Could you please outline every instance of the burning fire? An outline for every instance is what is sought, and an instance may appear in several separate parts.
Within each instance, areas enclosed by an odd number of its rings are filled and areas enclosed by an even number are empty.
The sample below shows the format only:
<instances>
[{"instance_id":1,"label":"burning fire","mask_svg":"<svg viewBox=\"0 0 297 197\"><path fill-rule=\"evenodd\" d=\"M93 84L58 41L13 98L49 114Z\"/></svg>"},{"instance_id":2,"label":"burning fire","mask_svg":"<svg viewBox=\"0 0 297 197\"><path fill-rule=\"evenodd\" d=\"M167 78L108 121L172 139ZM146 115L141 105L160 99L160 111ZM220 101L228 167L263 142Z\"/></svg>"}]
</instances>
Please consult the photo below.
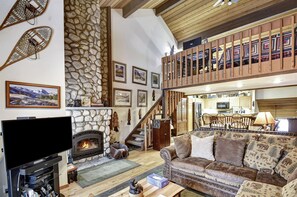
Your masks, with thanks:
<instances>
[{"instance_id":1,"label":"burning fire","mask_svg":"<svg viewBox=\"0 0 297 197\"><path fill-rule=\"evenodd\" d=\"M90 144L89 145L89 141L84 141L81 147L84 149L85 149L89 148Z\"/></svg>"},{"instance_id":2,"label":"burning fire","mask_svg":"<svg viewBox=\"0 0 297 197\"><path fill-rule=\"evenodd\" d=\"M96 148L98 147L98 143L94 142L94 140L90 139L87 139L80 141L78 145L78 150L84 151L82 150L87 150L91 149Z\"/></svg>"}]
</instances>

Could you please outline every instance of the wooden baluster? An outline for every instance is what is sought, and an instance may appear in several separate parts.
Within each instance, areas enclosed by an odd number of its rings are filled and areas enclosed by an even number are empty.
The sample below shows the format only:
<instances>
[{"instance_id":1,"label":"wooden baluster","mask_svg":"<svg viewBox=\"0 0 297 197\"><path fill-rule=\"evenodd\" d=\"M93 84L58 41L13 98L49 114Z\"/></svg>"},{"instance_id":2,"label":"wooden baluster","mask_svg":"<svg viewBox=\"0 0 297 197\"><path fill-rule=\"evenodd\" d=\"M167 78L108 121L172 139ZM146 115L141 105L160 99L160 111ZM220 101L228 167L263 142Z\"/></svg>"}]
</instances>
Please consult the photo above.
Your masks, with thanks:
<instances>
[{"instance_id":1,"label":"wooden baluster","mask_svg":"<svg viewBox=\"0 0 297 197\"><path fill-rule=\"evenodd\" d=\"M164 76L166 76L165 72L166 62L165 64L166 60L166 57L163 57L162 60L162 68L163 82L163 86L167 88L166 84L165 86L166 77Z\"/></svg>"},{"instance_id":2,"label":"wooden baluster","mask_svg":"<svg viewBox=\"0 0 297 197\"><path fill-rule=\"evenodd\" d=\"M231 67L230 72L231 70L231 75L230 75L233 79L234 75L234 36L232 33L231 40Z\"/></svg>"},{"instance_id":3,"label":"wooden baluster","mask_svg":"<svg viewBox=\"0 0 297 197\"><path fill-rule=\"evenodd\" d=\"M258 47L258 60L259 58L258 63L258 72L262 72L261 67L262 57L261 59L262 55L262 48L261 33L261 26L258 26L258 37L259 41L258 44L259 42Z\"/></svg>"},{"instance_id":4,"label":"wooden baluster","mask_svg":"<svg viewBox=\"0 0 297 197\"><path fill-rule=\"evenodd\" d=\"M188 69L187 71L188 64L187 55L187 51L186 49L184 56L185 54L185 78L186 76L185 81L187 85L188 83Z\"/></svg>"},{"instance_id":5,"label":"wooden baluster","mask_svg":"<svg viewBox=\"0 0 297 197\"><path fill-rule=\"evenodd\" d=\"M249 29L249 58L248 73L251 74L252 72L252 31L253 30Z\"/></svg>"},{"instance_id":6,"label":"wooden baluster","mask_svg":"<svg viewBox=\"0 0 297 197\"><path fill-rule=\"evenodd\" d=\"M192 66L190 66L191 68L191 85L193 85L193 49L191 49L191 54L190 55L191 59L190 57L191 63L190 65Z\"/></svg>"},{"instance_id":7,"label":"wooden baluster","mask_svg":"<svg viewBox=\"0 0 297 197\"><path fill-rule=\"evenodd\" d=\"M203 44L202 56L203 66L202 64L203 70L203 82L205 82L205 44Z\"/></svg>"},{"instance_id":8,"label":"wooden baluster","mask_svg":"<svg viewBox=\"0 0 297 197\"><path fill-rule=\"evenodd\" d=\"M283 70L283 30L282 28L283 24L282 19L280 19L280 69Z\"/></svg>"},{"instance_id":9,"label":"wooden baluster","mask_svg":"<svg viewBox=\"0 0 297 197\"><path fill-rule=\"evenodd\" d=\"M176 88L178 85L177 86L178 82L178 76L177 71L178 69L177 64L178 66L177 62L178 56L179 55L175 54L175 76Z\"/></svg>"},{"instance_id":10,"label":"wooden baluster","mask_svg":"<svg viewBox=\"0 0 297 197\"><path fill-rule=\"evenodd\" d=\"M219 55L219 42L217 38L216 43L216 78L218 81L219 77L219 59L218 61Z\"/></svg>"},{"instance_id":11,"label":"wooden baluster","mask_svg":"<svg viewBox=\"0 0 297 197\"><path fill-rule=\"evenodd\" d=\"M239 73L242 77L243 73L243 41L242 43L243 37L243 32L240 32L240 73Z\"/></svg>"},{"instance_id":12,"label":"wooden baluster","mask_svg":"<svg viewBox=\"0 0 297 197\"><path fill-rule=\"evenodd\" d=\"M269 33L269 68L271 72L272 70L272 53L273 45L271 35L272 25L273 24L269 23L270 24Z\"/></svg>"},{"instance_id":13,"label":"wooden baluster","mask_svg":"<svg viewBox=\"0 0 297 197\"><path fill-rule=\"evenodd\" d=\"M209 47L209 59L208 63L209 67L209 81L212 81L212 42L209 43L210 47L209 45L210 49Z\"/></svg>"},{"instance_id":14,"label":"wooden baluster","mask_svg":"<svg viewBox=\"0 0 297 197\"><path fill-rule=\"evenodd\" d=\"M291 18L292 28L292 51L291 50L292 56L291 55L292 59L291 66L293 68L295 68L295 27L294 29L295 25L294 27L295 23L295 16L294 14Z\"/></svg>"},{"instance_id":15,"label":"wooden baluster","mask_svg":"<svg viewBox=\"0 0 297 197\"><path fill-rule=\"evenodd\" d=\"M224 37L224 49L223 47L224 54L224 71L223 69L224 76L224 80L226 77L226 58L227 56L226 51L227 53L226 48L226 37Z\"/></svg>"},{"instance_id":16,"label":"wooden baluster","mask_svg":"<svg viewBox=\"0 0 297 197\"><path fill-rule=\"evenodd\" d=\"M170 63L169 64L169 81L170 79L169 83L170 83L169 87L172 87L172 81L173 83L172 76L173 78L172 74L172 70L173 66L172 61L172 55L170 55L169 58Z\"/></svg>"},{"instance_id":17,"label":"wooden baluster","mask_svg":"<svg viewBox=\"0 0 297 197\"><path fill-rule=\"evenodd\" d=\"M180 54L180 85L182 85L182 53L180 52L179 56Z\"/></svg>"},{"instance_id":18,"label":"wooden baluster","mask_svg":"<svg viewBox=\"0 0 297 197\"><path fill-rule=\"evenodd\" d=\"M196 50L196 68L197 80L197 84L199 84L199 61L198 57L199 53L199 48L197 45Z\"/></svg>"},{"instance_id":19,"label":"wooden baluster","mask_svg":"<svg viewBox=\"0 0 297 197\"><path fill-rule=\"evenodd\" d=\"M147 150L147 129L145 124L144 131L144 146L146 152Z\"/></svg>"}]
</instances>

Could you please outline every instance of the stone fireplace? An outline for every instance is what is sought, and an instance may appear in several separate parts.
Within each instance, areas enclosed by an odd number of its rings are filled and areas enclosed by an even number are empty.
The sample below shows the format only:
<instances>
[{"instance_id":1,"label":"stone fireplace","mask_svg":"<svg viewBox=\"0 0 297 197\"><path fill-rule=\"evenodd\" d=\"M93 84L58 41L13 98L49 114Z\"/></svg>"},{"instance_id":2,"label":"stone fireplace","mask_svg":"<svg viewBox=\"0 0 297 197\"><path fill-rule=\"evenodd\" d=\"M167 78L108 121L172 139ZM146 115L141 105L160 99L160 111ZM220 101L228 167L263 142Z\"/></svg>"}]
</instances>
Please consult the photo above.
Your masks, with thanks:
<instances>
[{"instance_id":1,"label":"stone fireplace","mask_svg":"<svg viewBox=\"0 0 297 197\"><path fill-rule=\"evenodd\" d=\"M71 116L72 118L73 139L72 158L75 162L83 162L87 160L91 160L100 157L106 156L106 154L110 153L110 123L112 111L111 108L79 107L67 107L66 110L67 115Z\"/></svg>"},{"instance_id":2,"label":"stone fireplace","mask_svg":"<svg viewBox=\"0 0 297 197\"><path fill-rule=\"evenodd\" d=\"M72 157L74 161L77 160L101 154L103 154L104 149L103 148L103 132L98 131L94 130L87 130L89 131L84 131L76 134L73 136L73 140Z\"/></svg>"}]
</instances>

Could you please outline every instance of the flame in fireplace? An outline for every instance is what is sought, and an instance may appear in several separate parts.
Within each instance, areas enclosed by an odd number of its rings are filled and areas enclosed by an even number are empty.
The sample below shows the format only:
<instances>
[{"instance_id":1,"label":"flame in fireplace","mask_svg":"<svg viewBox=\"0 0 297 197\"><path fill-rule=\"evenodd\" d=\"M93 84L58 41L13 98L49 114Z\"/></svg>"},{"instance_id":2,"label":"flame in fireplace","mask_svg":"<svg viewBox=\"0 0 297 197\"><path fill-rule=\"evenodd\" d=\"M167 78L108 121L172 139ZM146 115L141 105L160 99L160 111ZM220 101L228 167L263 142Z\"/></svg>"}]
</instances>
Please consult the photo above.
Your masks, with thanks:
<instances>
[{"instance_id":1,"label":"flame in fireplace","mask_svg":"<svg viewBox=\"0 0 297 197\"><path fill-rule=\"evenodd\" d=\"M98 142L96 140L92 139L87 139L83 140L78 143L78 147L77 150L79 151L90 150L88 149L98 148Z\"/></svg>"},{"instance_id":2,"label":"flame in fireplace","mask_svg":"<svg viewBox=\"0 0 297 197\"><path fill-rule=\"evenodd\" d=\"M81 147L84 149L85 149L89 148L90 144L89 146L89 141L84 141Z\"/></svg>"}]
</instances>

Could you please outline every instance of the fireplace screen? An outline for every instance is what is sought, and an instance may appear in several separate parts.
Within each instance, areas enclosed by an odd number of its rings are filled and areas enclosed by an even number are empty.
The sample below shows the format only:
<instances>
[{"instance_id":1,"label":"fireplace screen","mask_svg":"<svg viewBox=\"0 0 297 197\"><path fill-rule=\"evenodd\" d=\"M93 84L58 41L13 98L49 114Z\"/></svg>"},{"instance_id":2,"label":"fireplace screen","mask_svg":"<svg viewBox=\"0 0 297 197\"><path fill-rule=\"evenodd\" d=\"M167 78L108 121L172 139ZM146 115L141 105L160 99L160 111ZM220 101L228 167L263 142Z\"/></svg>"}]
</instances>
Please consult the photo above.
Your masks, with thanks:
<instances>
[{"instance_id":1,"label":"fireplace screen","mask_svg":"<svg viewBox=\"0 0 297 197\"><path fill-rule=\"evenodd\" d=\"M72 154L73 160L77 160L97 155L103 153L103 133L99 131L93 130L87 130L89 131L84 131L74 135L73 138L73 143Z\"/></svg>"}]
</instances>

